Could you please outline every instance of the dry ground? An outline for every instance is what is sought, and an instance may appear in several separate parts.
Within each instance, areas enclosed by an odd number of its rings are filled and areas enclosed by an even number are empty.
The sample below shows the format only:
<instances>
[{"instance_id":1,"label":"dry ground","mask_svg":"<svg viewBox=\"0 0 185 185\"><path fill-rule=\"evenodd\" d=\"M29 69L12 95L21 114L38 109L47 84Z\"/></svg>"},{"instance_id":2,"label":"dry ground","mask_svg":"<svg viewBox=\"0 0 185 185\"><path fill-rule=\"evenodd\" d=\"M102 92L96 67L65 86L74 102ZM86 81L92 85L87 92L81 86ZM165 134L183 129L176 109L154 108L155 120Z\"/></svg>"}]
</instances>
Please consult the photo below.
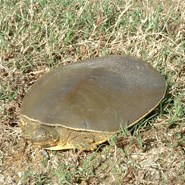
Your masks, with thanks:
<instances>
[{"instance_id":1,"label":"dry ground","mask_svg":"<svg viewBox=\"0 0 185 185\"><path fill-rule=\"evenodd\" d=\"M83 0L55 1L40 0L40 1L29 0L22 1L0 0L0 71L1 83L0 98L1 102L0 107L1 114L0 133L0 184L152 184L169 184L180 185L185 184L185 58L185 0L163 1L137 1L105 0L101 1L95 0L87 1ZM166 97L157 109L130 131L123 131L101 146L95 152L80 152L71 150L55 152L51 151L45 152L30 144L24 149L25 144L20 127L20 107L25 93L38 77L50 68L90 57L107 55L110 54L128 54L139 57L153 65L165 77L168 87Z\"/></svg>"}]
</instances>

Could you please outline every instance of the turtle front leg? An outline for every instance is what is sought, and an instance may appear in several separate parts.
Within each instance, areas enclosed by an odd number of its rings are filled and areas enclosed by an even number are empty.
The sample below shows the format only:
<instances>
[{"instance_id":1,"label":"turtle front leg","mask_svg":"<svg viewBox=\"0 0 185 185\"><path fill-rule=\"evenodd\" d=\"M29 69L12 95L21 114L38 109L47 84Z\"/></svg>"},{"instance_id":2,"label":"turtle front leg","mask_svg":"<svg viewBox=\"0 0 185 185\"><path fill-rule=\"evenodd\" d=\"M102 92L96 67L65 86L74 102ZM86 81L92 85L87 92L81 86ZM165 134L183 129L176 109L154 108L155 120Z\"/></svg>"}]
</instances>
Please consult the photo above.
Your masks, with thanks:
<instances>
[{"instance_id":1,"label":"turtle front leg","mask_svg":"<svg viewBox=\"0 0 185 185\"><path fill-rule=\"evenodd\" d=\"M68 139L68 143L74 147L72 148L81 149L79 150L84 150L88 151L91 150L91 151L96 149L98 145L106 141L112 134L113 133L108 133L88 131L73 131L73 132Z\"/></svg>"},{"instance_id":2,"label":"turtle front leg","mask_svg":"<svg viewBox=\"0 0 185 185\"><path fill-rule=\"evenodd\" d=\"M72 134L68 141L68 144L69 142L71 146L72 145L74 149L84 150L89 151L95 150L96 149L98 144L96 142L95 137L88 132L84 133L85 132L81 133L77 133L79 132Z\"/></svg>"}]
</instances>

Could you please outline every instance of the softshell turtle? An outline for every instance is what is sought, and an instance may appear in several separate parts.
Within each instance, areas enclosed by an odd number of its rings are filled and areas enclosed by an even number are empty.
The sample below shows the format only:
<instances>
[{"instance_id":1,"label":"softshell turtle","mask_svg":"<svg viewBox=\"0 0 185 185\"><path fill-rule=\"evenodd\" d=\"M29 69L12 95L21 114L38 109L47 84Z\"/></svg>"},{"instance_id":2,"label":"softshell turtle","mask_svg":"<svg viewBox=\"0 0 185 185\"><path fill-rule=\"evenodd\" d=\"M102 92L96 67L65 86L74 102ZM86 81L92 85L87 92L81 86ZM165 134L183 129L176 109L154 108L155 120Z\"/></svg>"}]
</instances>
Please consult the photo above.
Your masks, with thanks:
<instances>
[{"instance_id":1,"label":"softshell turtle","mask_svg":"<svg viewBox=\"0 0 185 185\"><path fill-rule=\"evenodd\" d=\"M21 126L25 137L33 143L47 149L55 150L59 150L75 148L82 150L93 150L101 143L105 142L109 138L122 127L129 127L133 125L154 109L161 101L165 94L166 88L166 84L164 79L158 71L154 69L151 65L141 60L125 56L104 56L106 57L95 58L58 67L43 75L30 89L24 98L21 113Z\"/></svg>"}]
</instances>

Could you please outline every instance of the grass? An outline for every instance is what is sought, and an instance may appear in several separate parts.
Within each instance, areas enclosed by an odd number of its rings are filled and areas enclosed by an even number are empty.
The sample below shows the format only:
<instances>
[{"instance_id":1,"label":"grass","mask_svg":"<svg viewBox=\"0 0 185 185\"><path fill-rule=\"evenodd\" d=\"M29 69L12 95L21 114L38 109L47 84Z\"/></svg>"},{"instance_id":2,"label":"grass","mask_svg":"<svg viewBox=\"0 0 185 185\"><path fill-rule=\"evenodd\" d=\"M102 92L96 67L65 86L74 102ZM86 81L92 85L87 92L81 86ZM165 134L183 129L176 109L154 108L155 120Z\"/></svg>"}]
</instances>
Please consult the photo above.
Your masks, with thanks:
<instances>
[{"instance_id":1,"label":"grass","mask_svg":"<svg viewBox=\"0 0 185 185\"><path fill-rule=\"evenodd\" d=\"M0 1L0 68L1 72L0 109L1 113L0 136L0 184L129 184L185 184L185 164L184 160L185 148L185 87L184 83L185 79L185 5L184 1L179 0L175 1L122 1L118 0L112 1L92 1L78 0L62 1L58 0L48 1L44 0L36 1L32 0L18 1ZM165 77L168 87L166 96L162 103L151 114L129 130L123 128L121 132L102 145L95 152L61 151L56 152L48 151L45 157L40 153L40 149L30 144L26 148L23 153L24 142L20 127L20 109L23 97L31 85L48 69L87 58L109 54L129 54L143 59L155 67Z\"/></svg>"}]
</instances>

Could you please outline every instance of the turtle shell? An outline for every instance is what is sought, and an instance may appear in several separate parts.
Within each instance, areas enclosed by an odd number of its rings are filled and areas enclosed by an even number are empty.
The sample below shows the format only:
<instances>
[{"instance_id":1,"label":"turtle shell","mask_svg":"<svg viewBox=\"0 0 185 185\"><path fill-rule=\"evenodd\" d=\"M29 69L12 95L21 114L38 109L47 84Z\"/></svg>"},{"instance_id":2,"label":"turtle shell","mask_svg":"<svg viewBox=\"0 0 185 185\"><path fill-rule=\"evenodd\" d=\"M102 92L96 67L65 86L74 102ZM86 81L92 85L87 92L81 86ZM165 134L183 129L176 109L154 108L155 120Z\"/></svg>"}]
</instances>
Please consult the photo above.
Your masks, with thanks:
<instances>
[{"instance_id":1,"label":"turtle shell","mask_svg":"<svg viewBox=\"0 0 185 185\"><path fill-rule=\"evenodd\" d=\"M37 120L43 124L54 126L62 126L78 130L106 131L111 132L119 130L121 126L131 126L155 108L163 98L166 90L166 84L164 79L158 71L149 64L139 59L121 56L107 56L105 57L95 58L58 67L43 75L31 88L28 92L23 101L22 114L31 119Z\"/></svg>"}]
</instances>

